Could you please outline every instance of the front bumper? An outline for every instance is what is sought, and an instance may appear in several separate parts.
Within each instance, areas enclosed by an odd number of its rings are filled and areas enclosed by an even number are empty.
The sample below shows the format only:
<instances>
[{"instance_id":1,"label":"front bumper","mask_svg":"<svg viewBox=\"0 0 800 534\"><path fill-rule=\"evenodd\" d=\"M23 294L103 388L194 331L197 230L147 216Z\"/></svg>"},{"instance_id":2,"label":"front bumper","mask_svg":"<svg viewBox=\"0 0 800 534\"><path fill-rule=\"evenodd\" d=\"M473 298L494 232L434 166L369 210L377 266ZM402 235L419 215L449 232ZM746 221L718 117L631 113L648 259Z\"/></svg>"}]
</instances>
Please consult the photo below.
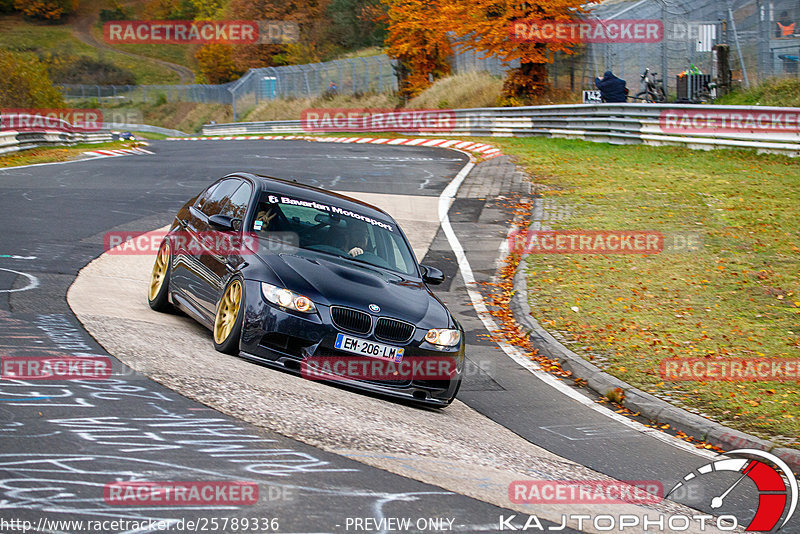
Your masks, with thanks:
<instances>
[{"instance_id":1,"label":"front bumper","mask_svg":"<svg viewBox=\"0 0 800 534\"><path fill-rule=\"evenodd\" d=\"M434 358L439 362L449 362L447 376L440 375L429 377L412 376L395 380L354 378L345 374L329 375L323 379L356 388L435 406L445 406L452 402L462 378L464 362L464 343L454 347L440 348L425 341L424 336L428 329L416 328L411 340L405 343L389 343L375 338L371 332L366 335L354 334L337 328L333 323L328 306L317 305L317 314L305 314L290 311L270 304L261 296L260 282L247 280L245 294L249 296L245 311L240 349L243 357L278 367L299 374L304 364L324 358L356 358L354 354L336 349L334 345L338 334L342 333L375 342L404 348L403 362L411 366L415 362L419 365Z\"/></svg>"}]
</instances>

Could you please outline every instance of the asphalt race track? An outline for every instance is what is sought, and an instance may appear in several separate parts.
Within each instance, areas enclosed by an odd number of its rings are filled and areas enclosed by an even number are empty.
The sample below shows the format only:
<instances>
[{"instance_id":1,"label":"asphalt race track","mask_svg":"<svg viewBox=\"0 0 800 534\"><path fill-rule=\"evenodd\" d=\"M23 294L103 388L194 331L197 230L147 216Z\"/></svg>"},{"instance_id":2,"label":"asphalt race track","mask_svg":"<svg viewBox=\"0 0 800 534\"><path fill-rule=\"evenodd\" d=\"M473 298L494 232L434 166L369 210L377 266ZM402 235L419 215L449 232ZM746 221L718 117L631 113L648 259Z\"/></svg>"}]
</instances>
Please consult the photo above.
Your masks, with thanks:
<instances>
[{"instance_id":1,"label":"asphalt race track","mask_svg":"<svg viewBox=\"0 0 800 534\"><path fill-rule=\"evenodd\" d=\"M486 329L472 306L449 239L441 229L428 231L423 262L439 267L452 278L436 292L464 324L472 370L449 416L312 382L306 391L302 380L237 359L215 359L209 333L178 316L150 316L147 323L92 323L105 349L83 328L65 298L79 271L104 253L103 235L110 230L150 231L170 223L178 207L212 180L233 171L257 172L343 192L425 197L426 212L469 160L465 154L443 149L311 143L302 141L152 142L153 154L0 170L0 356L116 355L110 340L128 337L167 355L170 339L197 358L184 361L185 378L151 367L155 382L114 359L114 375L107 380L49 382L0 380L0 532L17 532L1 521L28 520L36 532L78 532L80 527L41 522L46 520L129 520L130 524L107 524L94 532L151 532L133 527L136 520L164 520L178 532L188 520L242 517L260 520L258 531L230 525L208 531L310 532L499 532L499 518L513 515L518 529L537 508L514 506L510 500L483 495L474 475L463 492L442 467L437 476L415 475L412 458L437 458L438 442L421 443L418 451L406 450L405 461L373 458L377 451L430 432L422 423L440 416L449 423L440 428L457 435L459 420L475 422L506 438L510 451L495 456L532 458L529 466L511 466L517 479L551 479L559 469L565 479L591 477L591 471L621 480L658 481L668 489L687 472L709 462L712 456L691 450L671 438L594 407L592 401L562 385L560 391L516 363L484 337ZM156 480L179 481L233 481L258 483L259 499L255 505L172 506L107 504L102 493L108 482ZM487 184L469 183L450 206L450 221L477 281L490 280L509 217L501 203L487 197ZM285 417L280 421L273 404L272 424L264 423L243 399L254 392L237 386L236 373L262 375L284 388ZM98 289L98 310L132 308L133 303L119 301L113 286ZM359 442L359 428L351 424L360 402L369 415L374 443ZM315 432L306 417L335 414L338 401L344 398L341 421L328 416L326 432ZM756 509L756 494L746 494L714 513ZM328 402L292 414L292 386L311 407L318 391ZM488 179L496 170L485 163L466 179ZM110 271L105 279L120 276L120 288L137 281L128 273ZM560 525L553 508L542 525ZM410 519L404 531L386 520ZM475 442L476 467L485 449ZM474 440L484 439L472 429L464 432ZM799 532L795 520L783 532ZM575 506L562 506L564 514L574 513Z\"/></svg>"}]
</instances>

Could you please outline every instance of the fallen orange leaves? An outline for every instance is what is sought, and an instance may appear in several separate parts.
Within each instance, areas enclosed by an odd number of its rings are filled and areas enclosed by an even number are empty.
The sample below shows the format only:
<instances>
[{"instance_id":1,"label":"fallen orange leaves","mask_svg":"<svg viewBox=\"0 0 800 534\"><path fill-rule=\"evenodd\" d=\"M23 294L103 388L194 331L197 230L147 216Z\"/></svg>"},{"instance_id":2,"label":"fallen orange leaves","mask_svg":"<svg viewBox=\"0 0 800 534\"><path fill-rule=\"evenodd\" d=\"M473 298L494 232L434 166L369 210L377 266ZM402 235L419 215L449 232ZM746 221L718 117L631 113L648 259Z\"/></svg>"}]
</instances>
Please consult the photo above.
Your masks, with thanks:
<instances>
[{"instance_id":1,"label":"fallen orange leaves","mask_svg":"<svg viewBox=\"0 0 800 534\"><path fill-rule=\"evenodd\" d=\"M489 312L498 323L499 330L494 332L500 340L523 350L529 358L539 364L541 368L557 376L565 378L571 377L572 373L563 369L558 361L540 354L531 342L528 335L515 320L509 304L514 293L513 280L521 259L520 254L510 253L505 259L504 263L500 270L497 282L485 282L480 284L489 289L489 294L484 297ZM528 224L530 211L530 203L524 202L518 202L513 206L514 224L519 228L526 228Z\"/></svg>"}]
</instances>

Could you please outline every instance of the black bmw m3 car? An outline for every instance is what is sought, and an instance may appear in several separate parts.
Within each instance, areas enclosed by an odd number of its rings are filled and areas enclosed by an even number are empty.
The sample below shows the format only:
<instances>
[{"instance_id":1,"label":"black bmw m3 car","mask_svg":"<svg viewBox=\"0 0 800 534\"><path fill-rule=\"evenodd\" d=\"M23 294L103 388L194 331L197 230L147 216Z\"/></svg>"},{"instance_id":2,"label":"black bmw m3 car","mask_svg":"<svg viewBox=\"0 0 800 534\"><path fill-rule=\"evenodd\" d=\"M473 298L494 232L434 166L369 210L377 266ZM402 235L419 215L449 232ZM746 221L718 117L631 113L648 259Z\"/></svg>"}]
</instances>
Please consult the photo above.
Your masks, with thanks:
<instances>
[{"instance_id":1,"label":"black bmw m3 car","mask_svg":"<svg viewBox=\"0 0 800 534\"><path fill-rule=\"evenodd\" d=\"M301 374L307 378L331 381L432 406L446 406L452 402L461 384L464 361L463 328L427 286L443 282L442 271L418 263L406 237L393 219L379 208L346 196L290 181L238 172L217 180L180 209L156 256L148 293L150 307L162 312L174 305L211 330L215 349Z\"/></svg>"}]
</instances>

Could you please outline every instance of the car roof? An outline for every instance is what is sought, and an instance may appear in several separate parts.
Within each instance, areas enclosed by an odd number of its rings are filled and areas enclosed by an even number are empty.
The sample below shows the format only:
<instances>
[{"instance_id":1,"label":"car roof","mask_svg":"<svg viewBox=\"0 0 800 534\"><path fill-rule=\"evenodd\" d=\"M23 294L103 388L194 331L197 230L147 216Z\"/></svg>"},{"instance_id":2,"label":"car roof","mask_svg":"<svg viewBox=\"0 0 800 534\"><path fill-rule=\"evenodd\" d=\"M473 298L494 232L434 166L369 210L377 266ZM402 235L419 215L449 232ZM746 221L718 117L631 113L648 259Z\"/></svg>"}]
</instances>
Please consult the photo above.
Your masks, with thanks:
<instances>
[{"instance_id":1,"label":"car roof","mask_svg":"<svg viewBox=\"0 0 800 534\"><path fill-rule=\"evenodd\" d=\"M304 200L330 204L335 198L335 206L376 218L396 223L390 215L381 209L373 205L348 196L308 185L273 177L248 173L236 173L238 175L252 179L260 188L261 192L274 193L297 197Z\"/></svg>"}]
</instances>

